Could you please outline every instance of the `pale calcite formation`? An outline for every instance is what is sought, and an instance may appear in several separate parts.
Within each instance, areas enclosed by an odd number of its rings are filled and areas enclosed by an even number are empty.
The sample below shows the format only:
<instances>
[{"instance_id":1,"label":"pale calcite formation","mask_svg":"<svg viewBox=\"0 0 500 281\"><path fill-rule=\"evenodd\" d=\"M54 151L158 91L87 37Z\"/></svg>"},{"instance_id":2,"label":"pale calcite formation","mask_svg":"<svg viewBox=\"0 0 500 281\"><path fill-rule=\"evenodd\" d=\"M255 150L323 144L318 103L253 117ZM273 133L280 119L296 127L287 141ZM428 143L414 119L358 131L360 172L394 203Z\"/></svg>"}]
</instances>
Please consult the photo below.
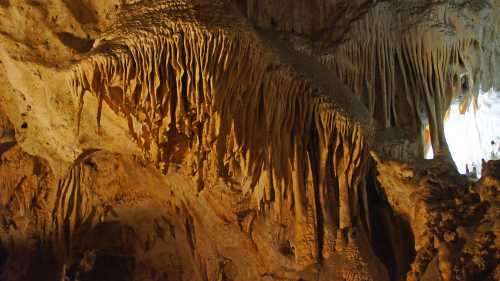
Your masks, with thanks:
<instances>
[{"instance_id":1,"label":"pale calcite formation","mask_svg":"<svg viewBox=\"0 0 500 281\"><path fill-rule=\"evenodd\" d=\"M435 155L440 154L449 155L444 132L444 119L453 99L461 98L464 110L477 97L480 89L500 88L500 81L498 77L498 66L500 62L498 41L498 36L500 3L496 1L464 1L457 3L450 1L389 1L374 8L352 26L352 30L346 40L334 52L319 56L320 60L331 67L341 80L345 82L365 104L370 112L379 122L381 128L407 128L417 134L419 146L419 155L423 156L425 143L431 144ZM427 125L429 134L428 140L423 135Z\"/></svg>"}]
</instances>

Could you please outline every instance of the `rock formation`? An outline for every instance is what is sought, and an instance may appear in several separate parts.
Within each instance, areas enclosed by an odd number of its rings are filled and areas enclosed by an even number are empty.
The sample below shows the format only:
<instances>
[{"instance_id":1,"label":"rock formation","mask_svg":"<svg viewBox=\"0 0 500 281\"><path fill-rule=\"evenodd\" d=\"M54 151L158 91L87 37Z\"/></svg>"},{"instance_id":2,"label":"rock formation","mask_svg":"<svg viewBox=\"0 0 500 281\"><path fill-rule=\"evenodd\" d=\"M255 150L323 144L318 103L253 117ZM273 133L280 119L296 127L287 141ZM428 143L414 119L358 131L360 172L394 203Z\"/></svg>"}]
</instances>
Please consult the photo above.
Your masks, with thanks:
<instances>
[{"instance_id":1,"label":"rock formation","mask_svg":"<svg viewBox=\"0 0 500 281\"><path fill-rule=\"evenodd\" d=\"M411 280L499 280L498 221L499 161L488 161L479 181L473 182L457 172L446 143L443 124L452 100L460 99L464 106L474 102L480 89L500 89L500 2L496 0L442 1L353 1L105 0L0 0L0 280ZM435 153L435 160L422 159L430 145Z\"/></svg>"}]
</instances>

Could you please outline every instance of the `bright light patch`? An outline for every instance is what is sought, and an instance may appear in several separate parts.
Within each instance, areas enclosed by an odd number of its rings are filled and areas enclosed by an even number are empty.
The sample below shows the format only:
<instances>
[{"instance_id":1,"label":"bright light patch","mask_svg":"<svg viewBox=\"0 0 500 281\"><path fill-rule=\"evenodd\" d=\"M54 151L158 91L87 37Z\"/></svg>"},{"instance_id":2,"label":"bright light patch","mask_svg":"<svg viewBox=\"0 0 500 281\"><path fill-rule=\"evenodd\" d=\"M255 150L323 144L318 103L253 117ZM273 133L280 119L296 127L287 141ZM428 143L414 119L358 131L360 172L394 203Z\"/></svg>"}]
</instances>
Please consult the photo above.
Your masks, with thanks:
<instances>
[{"instance_id":1,"label":"bright light patch","mask_svg":"<svg viewBox=\"0 0 500 281\"><path fill-rule=\"evenodd\" d=\"M452 104L448 118L445 122L445 135L450 151L460 173L466 174L466 165L472 174L474 169L478 177L480 176L482 159L488 160L495 159L499 159L500 155L500 92L491 92L481 93L478 98L479 109L475 111L471 104L466 113L462 115L459 110L459 103ZM426 158L433 158L431 149L426 156Z\"/></svg>"}]
</instances>

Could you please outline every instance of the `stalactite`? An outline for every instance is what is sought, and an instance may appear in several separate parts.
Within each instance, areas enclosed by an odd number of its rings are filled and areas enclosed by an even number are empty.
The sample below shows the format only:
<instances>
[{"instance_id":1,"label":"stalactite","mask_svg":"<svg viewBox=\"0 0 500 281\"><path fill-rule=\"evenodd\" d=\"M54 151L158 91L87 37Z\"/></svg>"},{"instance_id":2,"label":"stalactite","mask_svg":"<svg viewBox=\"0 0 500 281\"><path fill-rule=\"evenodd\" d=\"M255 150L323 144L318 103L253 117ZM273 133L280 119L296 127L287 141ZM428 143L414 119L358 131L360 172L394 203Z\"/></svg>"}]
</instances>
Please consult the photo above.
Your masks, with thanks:
<instances>
[{"instance_id":1,"label":"stalactite","mask_svg":"<svg viewBox=\"0 0 500 281\"><path fill-rule=\"evenodd\" d=\"M47 220L42 227L47 231L42 238L43 242L54 247L54 253L57 253L59 261L64 261L74 255L75 246L79 243L86 233L102 220L102 219L110 210L106 207L112 205L113 199L109 196L113 196L111 189L105 190L97 190L94 184L96 170L93 163L87 159L98 150L88 150L79 156L74 163L65 177L60 180L49 197L47 205L50 206L50 213L47 214Z\"/></svg>"},{"instance_id":2,"label":"stalactite","mask_svg":"<svg viewBox=\"0 0 500 281\"><path fill-rule=\"evenodd\" d=\"M465 106L475 99L479 91L479 85L483 80L479 74L481 62L473 57L489 55L480 53L482 48L478 46L482 39L479 33L466 36L450 35L452 27L440 27L439 23L448 24L452 13L441 7L433 8L436 23L426 21L400 10L394 11L394 4L380 4L355 24L350 33L348 40L337 48L334 54L320 57L320 61L331 68L341 80L349 86L362 100L382 128L400 127L415 128L420 136L428 123L431 141L435 154L450 155L444 135L444 122L445 115L453 99L461 94ZM460 26L460 22L452 24ZM407 28L403 23L409 23ZM423 156L423 150L419 153Z\"/></svg>"},{"instance_id":3,"label":"stalactite","mask_svg":"<svg viewBox=\"0 0 500 281\"><path fill-rule=\"evenodd\" d=\"M256 208L264 212L270 208L278 215L292 207L295 218L295 255L298 264L305 266L332 252L336 232L357 226L360 222L359 196L363 193L367 148L373 134L370 117L341 83L332 84L330 74L317 78L307 70L315 63L300 60L279 47L269 48L272 43L250 28L242 19L231 16L230 7L219 2L192 4L188 18L168 4L152 2L133 6L126 11L134 15L125 17L97 43L93 51L71 68L69 83L74 95L79 99L80 113L83 106L83 95L89 92L129 120L130 132L149 159L157 163L158 167L166 169L173 163L188 167L201 189L227 177L237 180L247 192L251 192ZM100 105L96 116L99 124L101 109ZM318 231L320 219L324 230ZM324 249L317 243L325 240ZM317 174L312 167L318 167L321 172ZM181 6L187 3L177 1Z\"/></svg>"}]
</instances>

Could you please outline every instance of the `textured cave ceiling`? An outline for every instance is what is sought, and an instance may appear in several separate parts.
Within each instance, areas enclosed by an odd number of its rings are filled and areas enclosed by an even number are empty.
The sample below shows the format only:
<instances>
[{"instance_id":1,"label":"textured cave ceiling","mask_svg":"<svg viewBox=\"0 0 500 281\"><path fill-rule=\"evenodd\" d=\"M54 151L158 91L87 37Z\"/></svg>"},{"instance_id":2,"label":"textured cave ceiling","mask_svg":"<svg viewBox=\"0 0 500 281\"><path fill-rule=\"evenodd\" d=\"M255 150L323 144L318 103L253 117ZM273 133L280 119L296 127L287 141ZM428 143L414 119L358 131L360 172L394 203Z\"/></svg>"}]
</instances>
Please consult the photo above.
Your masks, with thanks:
<instances>
[{"instance_id":1,"label":"textured cave ceiling","mask_svg":"<svg viewBox=\"0 0 500 281\"><path fill-rule=\"evenodd\" d=\"M0 0L0 280L117 280L197 280L210 281L280 280L417 281L500 280L499 253L500 123L500 0L272 0Z\"/></svg>"}]
</instances>

